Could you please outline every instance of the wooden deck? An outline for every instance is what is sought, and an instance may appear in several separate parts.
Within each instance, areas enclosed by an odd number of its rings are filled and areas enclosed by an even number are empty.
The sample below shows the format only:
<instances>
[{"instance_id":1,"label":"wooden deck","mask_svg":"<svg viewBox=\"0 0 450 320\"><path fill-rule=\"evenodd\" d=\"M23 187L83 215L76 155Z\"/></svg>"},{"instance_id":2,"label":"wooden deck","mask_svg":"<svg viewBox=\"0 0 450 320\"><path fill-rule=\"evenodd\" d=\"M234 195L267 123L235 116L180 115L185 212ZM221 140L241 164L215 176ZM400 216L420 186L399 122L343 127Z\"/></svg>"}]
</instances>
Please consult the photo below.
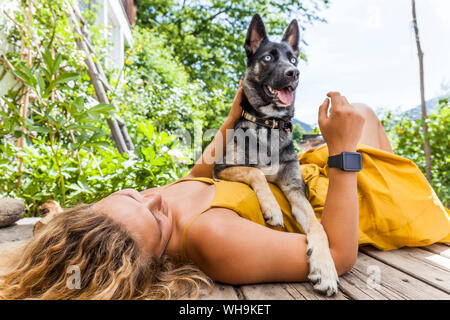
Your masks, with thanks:
<instances>
[{"instance_id":1,"label":"wooden deck","mask_svg":"<svg viewBox=\"0 0 450 320\"><path fill-rule=\"evenodd\" d=\"M450 244L435 244L427 247L417 248L405 248L393 251L380 251L371 247L361 247L356 264L350 272L340 278L340 289L338 294L330 299L315 292L309 283L281 283L235 286L216 284L213 294L201 297L202 299L243 300L256 300L260 299L275 300L373 300L433 299L440 300L450 300ZM31 237L35 218L24 218L14 225L6 228L0 228L0 249L11 246L16 242Z\"/></svg>"},{"instance_id":2,"label":"wooden deck","mask_svg":"<svg viewBox=\"0 0 450 320\"><path fill-rule=\"evenodd\" d=\"M450 246L446 244L436 244L421 248L406 248L398 250L384 252L371 247L361 248L358 256L357 263L350 272L340 278L340 286L339 293L330 299L314 292L310 283L282 283L236 286L232 286L217 284L213 293L209 296L204 297L204 299L243 299L247 300L270 299L295 300L421 300L450 300Z\"/></svg>"}]
</instances>

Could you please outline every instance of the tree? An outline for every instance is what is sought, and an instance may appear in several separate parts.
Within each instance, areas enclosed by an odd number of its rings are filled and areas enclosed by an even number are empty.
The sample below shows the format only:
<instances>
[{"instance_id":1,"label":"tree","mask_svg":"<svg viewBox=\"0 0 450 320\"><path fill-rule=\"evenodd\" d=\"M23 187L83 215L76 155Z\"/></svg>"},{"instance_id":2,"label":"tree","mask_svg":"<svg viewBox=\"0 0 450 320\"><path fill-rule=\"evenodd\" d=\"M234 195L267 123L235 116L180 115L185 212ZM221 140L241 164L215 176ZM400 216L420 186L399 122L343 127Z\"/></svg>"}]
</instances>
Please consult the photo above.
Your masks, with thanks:
<instances>
[{"instance_id":1,"label":"tree","mask_svg":"<svg viewBox=\"0 0 450 320\"><path fill-rule=\"evenodd\" d=\"M304 132L304 130L301 126L300 124L295 124L293 128L292 137L292 139L296 142L300 142L302 140Z\"/></svg>"},{"instance_id":2,"label":"tree","mask_svg":"<svg viewBox=\"0 0 450 320\"><path fill-rule=\"evenodd\" d=\"M207 84L208 90L221 89L231 98L245 69L245 54L243 47L245 32L254 13L258 13L262 15L269 30L275 34L281 34L292 17L298 18L303 29L314 21L321 20L318 14L323 5L328 4L328 0L286 0L282 1L264 0L243 1L239 0L194 0L190 1L160 0L139 0L138 7L137 26L152 28L165 37L168 44L186 68L193 80L201 80Z\"/></svg>"},{"instance_id":3,"label":"tree","mask_svg":"<svg viewBox=\"0 0 450 320\"><path fill-rule=\"evenodd\" d=\"M429 139L428 134L428 126L426 122L427 116L426 104L425 99L424 76L424 68L423 59L424 53L422 52L420 40L419 35L419 31L416 14L416 9L415 0L412 0L412 6L413 26L415 34L418 54L419 59L420 81L421 100L422 120L422 128L424 132L424 147L426 163L426 176L429 182L432 178L431 166L432 168L431 157L431 151Z\"/></svg>"}]
</instances>

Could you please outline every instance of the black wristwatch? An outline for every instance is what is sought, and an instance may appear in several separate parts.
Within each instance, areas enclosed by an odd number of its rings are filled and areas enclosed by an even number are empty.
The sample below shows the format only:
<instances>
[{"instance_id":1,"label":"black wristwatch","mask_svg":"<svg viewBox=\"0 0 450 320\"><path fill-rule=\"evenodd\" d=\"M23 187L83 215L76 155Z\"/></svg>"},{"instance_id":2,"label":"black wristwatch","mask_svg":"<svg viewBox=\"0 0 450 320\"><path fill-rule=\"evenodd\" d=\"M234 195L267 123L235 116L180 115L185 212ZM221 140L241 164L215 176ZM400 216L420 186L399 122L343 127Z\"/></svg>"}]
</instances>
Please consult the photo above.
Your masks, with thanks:
<instances>
[{"instance_id":1,"label":"black wristwatch","mask_svg":"<svg viewBox=\"0 0 450 320\"><path fill-rule=\"evenodd\" d=\"M360 153L356 152L343 152L340 154L328 157L328 166L331 168L338 168L344 171L354 172L358 172L362 170L362 157Z\"/></svg>"}]
</instances>

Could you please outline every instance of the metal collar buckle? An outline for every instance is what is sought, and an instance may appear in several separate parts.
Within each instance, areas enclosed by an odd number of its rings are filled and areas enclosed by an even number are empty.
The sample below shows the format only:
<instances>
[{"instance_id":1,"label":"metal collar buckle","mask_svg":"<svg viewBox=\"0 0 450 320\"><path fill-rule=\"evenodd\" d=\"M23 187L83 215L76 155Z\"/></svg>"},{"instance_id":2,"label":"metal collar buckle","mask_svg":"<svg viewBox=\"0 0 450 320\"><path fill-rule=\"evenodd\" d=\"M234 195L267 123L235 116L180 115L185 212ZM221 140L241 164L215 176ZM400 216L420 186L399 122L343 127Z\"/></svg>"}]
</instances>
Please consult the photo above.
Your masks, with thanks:
<instances>
[{"instance_id":1,"label":"metal collar buckle","mask_svg":"<svg viewBox=\"0 0 450 320\"><path fill-rule=\"evenodd\" d=\"M243 109L241 116L245 119L252 122L265 126L271 129L278 129L288 131L292 131L292 123L289 121L285 121L281 119L278 120L274 119L270 119L262 120L264 119L259 119L249 114L245 111Z\"/></svg>"}]
</instances>

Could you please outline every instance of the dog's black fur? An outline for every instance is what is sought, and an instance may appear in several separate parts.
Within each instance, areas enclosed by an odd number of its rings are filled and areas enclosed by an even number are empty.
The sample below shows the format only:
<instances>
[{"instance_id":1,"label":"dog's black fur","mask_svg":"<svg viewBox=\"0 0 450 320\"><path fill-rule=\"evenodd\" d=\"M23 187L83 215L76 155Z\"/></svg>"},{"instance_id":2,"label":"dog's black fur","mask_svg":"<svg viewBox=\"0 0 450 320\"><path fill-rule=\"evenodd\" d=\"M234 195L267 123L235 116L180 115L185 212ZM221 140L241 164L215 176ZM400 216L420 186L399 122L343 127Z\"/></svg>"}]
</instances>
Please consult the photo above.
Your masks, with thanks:
<instances>
[{"instance_id":1,"label":"dog's black fur","mask_svg":"<svg viewBox=\"0 0 450 320\"><path fill-rule=\"evenodd\" d=\"M294 115L294 99L288 106L282 102L276 94L272 94L268 86L276 90L282 89L289 86L294 90L298 87L299 73L297 68L299 53L299 28L296 20L293 20L287 29L280 43L270 41L267 36L263 22L259 15L254 15L248 31L244 47L247 55L247 69L242 80L242 84L244 92L241 105L246 112L260 119L275 119L290 122ZM277 174L270 174L269 181L276 183L281 180L285 180L291 177L296 177L289 184L295 183L304 193L304 183L299 168L298 159L292 140L292 132L285 130L269 129L241 117L235 124L235 131L241 129L257 141L256 147L263 148L268 144L266 149L269 157L275 153L279 155L279 165ZM246 145L245 150L236 150L237 158L245 156L244 163L240 162L236 164L225 157L223 163L215 165L214 176L218 176L219 172L230 166L250 166L262 169L272 165L272 162L268 163L253 163L250 158L249 153L258 151L250 149L256 146ZM273 150L270 143L273 130L279 135L278 150ZM260 136L267 130L267 139L261 142ZM227 147L233 148L234 138L228 142ZM265 61L265 56L271 56L271 61Z\"/></svg>"},{"instance_id":2,"label":"dog's black fur","mask_svg":"<svg viewBox=\"0 0 450 320\"><path fill-rule=\"evenodd\" d=\"M338 278L329 249L327 236L317 219L311 206L306 197L304 184L297 155L294 149L291 130L271 129L261 125L265 120L274 119L290 122L294 114L294 106L293 91L298 87L299 73L297 67L299 52L299 28L296 20L292 21L286 31L281 42L277 43L268 39L263 22L259 15L255 15L248 30L245 45L247 56L247 68L242 81L243 93L242 108L251 116L251 120L260 119L256 121L251 121L243 117L236 121L233 136L227 142L226 154L223 158L223 162L218 161L213 170L214 177L222 179L247 183L252 187L258 198L263 215L267 223L274 226L284 225L282 212L267 183L269 181L277 185L285 195L291 206L292 213L306 234L308 245L307 252L310 273L308 277L314 284L315 289L330 296L337 292L337 282ZM258 152L261 148L267 151L267 161L262 161ZM242 144L236 144L236 140L242 139L242 132L246 141ZM278 136L277 140L270 139ZM256 159L252 155L259 155ZM257 143L245 143L252 141Z\"/></svg>"}]
</instances>

